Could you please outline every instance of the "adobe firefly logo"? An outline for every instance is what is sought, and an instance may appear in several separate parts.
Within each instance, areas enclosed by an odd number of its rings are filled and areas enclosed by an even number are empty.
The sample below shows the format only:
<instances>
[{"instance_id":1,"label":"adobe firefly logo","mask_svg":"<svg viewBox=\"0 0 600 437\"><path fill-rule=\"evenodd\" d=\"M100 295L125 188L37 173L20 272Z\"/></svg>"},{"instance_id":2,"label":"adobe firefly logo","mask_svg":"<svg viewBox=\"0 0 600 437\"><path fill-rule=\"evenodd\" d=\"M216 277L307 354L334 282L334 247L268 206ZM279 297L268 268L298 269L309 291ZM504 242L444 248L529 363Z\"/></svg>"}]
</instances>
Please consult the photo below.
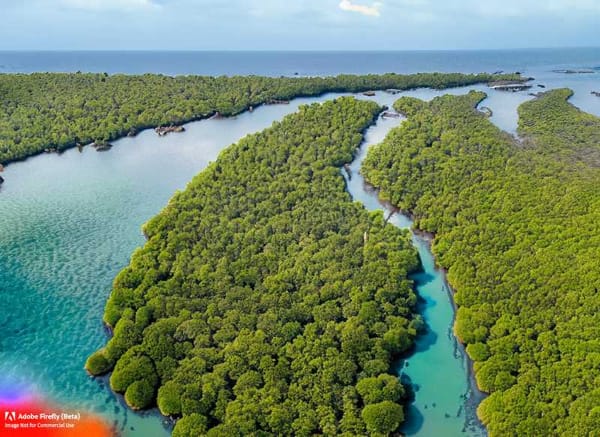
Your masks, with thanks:
<instances>
[{"instance_id":1,"label":"adobe firefly logo","mask_svg":"<svg viewBox=\"0 0 600 437\"><path fill-rule=\"evenodd\" d=\"M5 422L11 422L16 420L16 415L15 411L5 411L4 414L4 418Z\"/></svg>"}]
</instances>

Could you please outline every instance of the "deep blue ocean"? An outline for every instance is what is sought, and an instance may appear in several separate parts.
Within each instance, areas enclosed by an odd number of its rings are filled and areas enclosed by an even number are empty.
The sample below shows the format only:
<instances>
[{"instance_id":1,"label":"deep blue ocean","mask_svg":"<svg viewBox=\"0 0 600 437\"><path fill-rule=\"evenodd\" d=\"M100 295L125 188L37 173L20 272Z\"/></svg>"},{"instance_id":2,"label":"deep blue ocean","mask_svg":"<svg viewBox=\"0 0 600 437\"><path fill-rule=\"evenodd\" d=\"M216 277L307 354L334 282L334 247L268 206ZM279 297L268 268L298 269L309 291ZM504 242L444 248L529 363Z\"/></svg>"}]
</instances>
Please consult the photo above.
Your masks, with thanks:
<instances>
[{"instance_id":1,"label":"deep blue ocean","mask_svg":"<svg viewBox=\"0 0 600 437\"><path fill-rule=\"evenodd\" d=\"M291 76L297 74L301 76L335 75L340 73L357 74L394 72L399 73L434 72L491 72L495 71L537 73L559 69L581 68L600 69L600 48L565 48L561 49L537 49L473 51L429 51L317 52L311 51L267 52L263 51L251 52L210 52L112 51L0 52L0 73L31 72L106 72L111 74L122 73L130 74L159 73L167 75L180 75L195 74L216 76L223 75L238 75Z\"/></svg>"}]
</instances>

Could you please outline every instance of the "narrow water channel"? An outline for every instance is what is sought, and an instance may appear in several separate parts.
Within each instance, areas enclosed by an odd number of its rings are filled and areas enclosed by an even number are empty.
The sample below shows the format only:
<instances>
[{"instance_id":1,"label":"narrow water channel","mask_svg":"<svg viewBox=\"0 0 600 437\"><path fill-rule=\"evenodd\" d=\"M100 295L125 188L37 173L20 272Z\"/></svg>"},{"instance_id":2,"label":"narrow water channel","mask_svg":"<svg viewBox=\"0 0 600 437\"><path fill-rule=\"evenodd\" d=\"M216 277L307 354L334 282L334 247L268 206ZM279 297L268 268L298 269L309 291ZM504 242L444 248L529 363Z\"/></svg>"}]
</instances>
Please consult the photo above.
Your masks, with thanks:
<instances>
[{"instance_id":1,"label":"narrow water channel","mask_svg":"<svg viewBox=\"0 0 600 437\"><path fill-rule=\"evenodd\" d=\"M419 298L418 310L426 324L426 332L417 338L414 350L409 356L397 363L397 372L403 380L413 386L416 400L407 407L407 419L401 431L408 436L442 436L446 437L461 436L485 436L485 430L477 419L475 409L481 397L473 388L467 359L463 348L453 335L452 328L455 313L449 288L442 272L437 268L427 239L411 231L412 221L406 216L398 213L393 215L389 222L397 227L410 230L414 246L418 252L424 270L412 276ZM350 167L351 178L344 172L348 189L354 200L361 202L369 210L383 210L387 208L379 202L376 191L366 185L360 173L360 168L370 146L380 143L389 131L401 123L401 118L381 118L367 130L363 143Z\"/></svg>"}]
</instances>

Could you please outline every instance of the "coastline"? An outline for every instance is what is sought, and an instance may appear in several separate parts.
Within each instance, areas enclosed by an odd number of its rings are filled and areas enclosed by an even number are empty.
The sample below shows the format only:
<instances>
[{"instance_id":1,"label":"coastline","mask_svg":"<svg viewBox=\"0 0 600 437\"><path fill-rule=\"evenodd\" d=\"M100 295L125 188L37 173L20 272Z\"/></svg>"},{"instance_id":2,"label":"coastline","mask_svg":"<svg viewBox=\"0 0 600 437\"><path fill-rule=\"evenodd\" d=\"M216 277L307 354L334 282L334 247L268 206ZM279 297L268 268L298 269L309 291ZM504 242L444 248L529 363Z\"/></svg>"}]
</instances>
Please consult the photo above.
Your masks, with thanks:
<instances>
[{"instance_id":1,"label":"coastline","mask_svg":"<svg viewBox=\"0 0 600 437\"><path fill-rule=\"evenodd\" d=\"M103 374L95 375L87 368L87 360L83 367L86 374L90 379L98 381L102 385L106 385L109 391L117 400L119 404L127 410L131 410L135 414L146 416L154 416L160 418L163 427L172 432L176 422L182 417L176 417L163 414L157 405L150 408L135 408L127 403L124 393L116 392L110 387L109 380L115 369ZM379 110L373 116L369 123L361 132L364 140L365 133L376 124L385 108L384 106L378 104ZM100 350L104 349L106 345L114 335L114 328L103 317L102 324L106 340L104 346ZM343 164L340 170L343 171L345 166L353 162L356 158L362 146L362 141L353 151L351 160ZM146 242L150 239L144 230L147 223L147 221L141 225L143 238ZM223 116L223 118L232 118L237 114L230 116ZM350 194L346 184L344 190ZM329 92L320 94L317 97L331 93ZM345 184L347 183L346 178L342 175ZM255 105L253 109L263 105ZM240 114L247 111L241 111Z\"/></svg>"},{"instance_id":2,"label":"coastline","mask_svg":"<svg viewBox=\"0 0 600 437\"><path fill-rule=\"evenodd\" d=\"M86 139L78 142L71 141L59 149L47 152L48 151L43 150L18 158L12 158L5 161L3 165L5 169L11 164L28 161L27 160L41 155L52 154L60 155L67 151L78 147L83 148L90 146L96 141L92 139ZM134 126L123 130L106 140L107 142L120 140L129 136L128 134L133 130L137 131L135 136L147 130L154 130L162 125L149 124L144 125ZM187 124L208 119L214 116L219 111L215 111L207 115L194 117L184 120L176 126L183 126ZM225 117L234 117L249 110L245 108L244 110L234 114L228 115Z\"/></svg>"},{"instance_id":3,"label":"coastline","mask_svg":"<svg viewBox=\"0 0 600 437\"><path fill-rule=\"evenodd\" d=\"M391 88L389 83L367 83L363 83L325 87L314 92L302 92L290 95L273 95L267 96L261 101L248 101L246 105L238 111L228 112L213 110L207 113L159 124L143 123L125 127L117 130L115 134L108 136L105 141L110 142L126 137L130 132L135 131L136 135L145 130L154 129L169 123L178 126L182 126L186 124L211 118L218 114L223 117L233 117L265 105L301 98L318 98L330 93L357 94L370 91L384 91ZM409 83L405 86L398 86L394 88L403 91L426 88L439 89L447 89L493 82L504 76L514 76L518 74L465 73L422 73L433 76L437 74L441 76L457 74L467 78L466 83L456 83L449 80L442 86L429 85L425 86L413 86ZM51 152L48 152L44 149L21 156L0 161L6 167L12 163L21 162L33 157L48 153L60 153L83 144L82 148L93 143L98 139L86 137L78 140L70 140L65 143L54 146ZM386 73L373 75L373 77L382 77L388 75L397 76L401 78L416 76L421 73L406 74ZM346 76L353 77L357 79L367 77L366 75L338 75L324 77L324 79L334 79L343 80ZM529 78L521 77L520 81L526 82ZM68 75L74 73L63 73Z\"/></svg>"},{"instance_id":4,"label":"coastline","mask_svg":"<svg viewBox=\"0 0 600 437\"><path fill-rule=\"evenodd\" d=\"M465 400L465 406L470 405L473 409L478 423L474 424L487 434L487 429L478 414L478 407L481 403L489 394L482 391L479 387L475 377L474 366L474 362L467 353L465 344L455 331L455 325L458 306L453 298L456 291L449 282L447 276L447 269L439 265L435 256L431 250L432 245L435 238L435 234L412 226L417 217L410 211L406 211L394 206L391 202L380 197L381 189L369 183L365 178L364 183L365 191L375 194L379 202L385 211L390 211L390 215L399 214L408 218L411 222L410 232L415 237L425 242L434 260L436 269L441 273L444 284L444 288L449 298L453 311L452 325L451 329L461 355L465 359L469 389L468 396ZM416 290L416 283L414 284L415 292L419 296ZM420 264L422 269L422 261L419 259ZM405 358L410 357L409 353Z\"/></svg>"}]
</instances>

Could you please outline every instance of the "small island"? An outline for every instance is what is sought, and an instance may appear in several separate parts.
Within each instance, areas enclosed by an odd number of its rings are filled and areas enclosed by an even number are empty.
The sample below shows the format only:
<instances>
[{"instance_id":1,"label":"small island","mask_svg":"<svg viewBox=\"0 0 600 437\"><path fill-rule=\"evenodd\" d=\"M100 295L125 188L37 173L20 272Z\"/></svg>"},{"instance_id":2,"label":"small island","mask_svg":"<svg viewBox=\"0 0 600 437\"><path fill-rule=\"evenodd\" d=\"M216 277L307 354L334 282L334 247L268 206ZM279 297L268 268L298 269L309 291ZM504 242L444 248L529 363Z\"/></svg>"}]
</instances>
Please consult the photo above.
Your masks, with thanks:
<instances>
[{"instance_id":1,"label":"small island","mask_svg":"<svg viewBox=\"0 0 600 437\"><path fill-rule=\"evenodd\" d=\"M566 74L592 74L596 72L592 69L555 69L551 71L555 73Z\"/></svg>"},{"instance_id":2,"label":"small island","mask_svg":"<svg viewBox=\"0 0 600 437\"><path fill-rule=\"evenodd\" d=\"M179 133L184 132L185 128L182 126L171 125L169 126L160 126L155 128L155 132L160 136L164 136L172 132Z\"/></svg>"},{"instance_id":3,"label":"small island","mask_svg":"<svg viewBox=\"0 0 600 437\"><path fill-rule=\"evenodd\" d=\"M98 141L91 143L91 145L97 152L102 152L110 150L113 146L112 144L106 141Z\"/></svg>"},{"instance_id":4,"label":"small island","mask_svg":"<svg viewBox=\"0 0 600 437\"><path fill-rule=\"evenodd\" d=\"M513 92L524 91L529 89L533 86L528 84L523 81L495 81L489 84L489 86L491 89L499 91L506 91Z\"/></svg>"}]
</instances>

